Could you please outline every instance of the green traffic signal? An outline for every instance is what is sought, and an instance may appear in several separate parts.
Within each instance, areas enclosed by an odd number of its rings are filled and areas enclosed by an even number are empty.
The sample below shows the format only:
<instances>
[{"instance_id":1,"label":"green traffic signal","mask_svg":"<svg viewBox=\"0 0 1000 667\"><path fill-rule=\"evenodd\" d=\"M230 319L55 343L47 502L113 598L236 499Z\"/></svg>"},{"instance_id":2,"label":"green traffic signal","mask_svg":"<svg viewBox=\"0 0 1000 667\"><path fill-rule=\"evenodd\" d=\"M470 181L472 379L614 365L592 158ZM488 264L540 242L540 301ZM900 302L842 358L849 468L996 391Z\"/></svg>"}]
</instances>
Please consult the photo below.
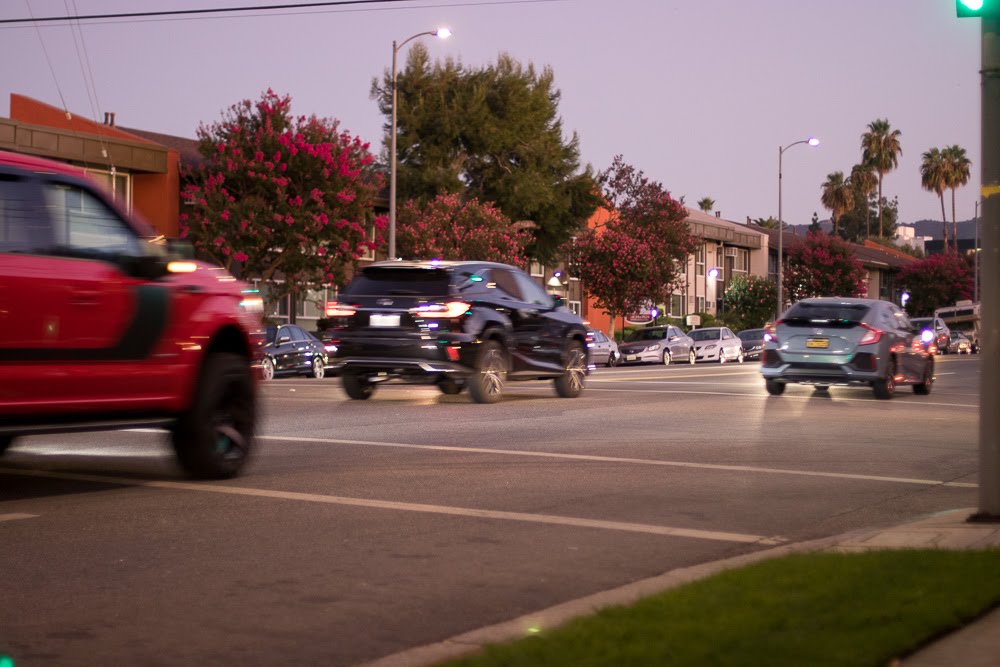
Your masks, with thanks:
<instances>
[{"instance_id":1,"label":"green traffic signal","mask_svg":"<svg viewBox=\"0 0 1000 667\"><path fill-rule=\"evenodd\" d=\"M1000 0L956 0L956 12L958 17L1000 17Z\"/></svg>"}]
</instances>

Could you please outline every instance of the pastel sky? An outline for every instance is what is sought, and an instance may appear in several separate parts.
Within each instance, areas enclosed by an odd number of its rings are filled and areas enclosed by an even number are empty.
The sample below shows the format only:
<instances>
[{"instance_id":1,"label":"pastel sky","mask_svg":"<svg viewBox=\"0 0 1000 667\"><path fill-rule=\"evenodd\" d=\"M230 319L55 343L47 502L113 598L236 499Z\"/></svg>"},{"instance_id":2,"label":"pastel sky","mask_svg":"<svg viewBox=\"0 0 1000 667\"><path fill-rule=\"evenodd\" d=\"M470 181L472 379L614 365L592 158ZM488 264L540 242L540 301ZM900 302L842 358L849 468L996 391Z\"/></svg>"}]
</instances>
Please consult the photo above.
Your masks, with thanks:
<instances>
[{"instance_id":1,"label":"pastel sky","mask_svg":"<svg viewBox=\"0 0 1000 667\"><path fill-rule=\"evenodd\" d=\"M369 94L371 81L391 65L392 41L445 25L455 33L448 41L422 37L433 57L452 57L469 66L483 66L505 51L521 62L551 67L562 96L559 108L566 131L579 134L583 162L601 171L619 154L692 206L708 195L729 220L777 216L778 147L815 135L823 142L817 149L800 144L784 153L783 219L794 224L808 223L814 211L827 218L819 200L821 184L832 171L848 172L860 159L860 138L870 121L883 117L902 132L900 167L885 177L884 193L899 198L901 222L941 218L938 198L920 187L919 164L924 150L954 144L964 147L973 163L971 183L957 194L958 219L972 218L979 185L980 131L979 20L956 18L954 0L423 0L357 8L272 12L238 17L84 23L82 32L98 101L93 114L70 27L0 27L0 116L9 115L9 92L24 94L93 117L114 110L119 125L194 138L199 122L213 123L227 106L271 88L293 98L293 112L338 118L344 128L380 149L383 120ZM155 10L276 4L281 0L6 0L0 4L0 18L35 16ZM43 41L55 73L46 64Z\"/></svg>"}]
</instances>

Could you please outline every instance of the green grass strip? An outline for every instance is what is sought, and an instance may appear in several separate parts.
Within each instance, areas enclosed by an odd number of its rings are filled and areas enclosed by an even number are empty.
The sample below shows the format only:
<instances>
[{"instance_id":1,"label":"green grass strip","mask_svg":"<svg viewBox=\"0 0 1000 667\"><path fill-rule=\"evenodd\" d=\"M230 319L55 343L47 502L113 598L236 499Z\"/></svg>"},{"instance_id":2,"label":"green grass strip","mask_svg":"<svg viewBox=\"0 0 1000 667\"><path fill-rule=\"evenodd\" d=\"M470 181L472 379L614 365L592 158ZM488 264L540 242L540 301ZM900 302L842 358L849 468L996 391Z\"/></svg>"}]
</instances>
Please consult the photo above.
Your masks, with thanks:
<instances>
[{"instance_id":1,"label":"green grass strip","mask_svg":"<svg viewBox=\"0 0 1000 667\"><path fill-rule=\"evenodd\" d=\"M512 643L489 647L484 653L445 664L469 666L677 666L760 667L885 666L889 661L969 622L1000 603L1000 549L979 551L899 550L846 554L818 553L793 555L726 572L648 598L628 607L610 608L549 631L541 627L538 633Z\"/></svg>"}]
</instances>

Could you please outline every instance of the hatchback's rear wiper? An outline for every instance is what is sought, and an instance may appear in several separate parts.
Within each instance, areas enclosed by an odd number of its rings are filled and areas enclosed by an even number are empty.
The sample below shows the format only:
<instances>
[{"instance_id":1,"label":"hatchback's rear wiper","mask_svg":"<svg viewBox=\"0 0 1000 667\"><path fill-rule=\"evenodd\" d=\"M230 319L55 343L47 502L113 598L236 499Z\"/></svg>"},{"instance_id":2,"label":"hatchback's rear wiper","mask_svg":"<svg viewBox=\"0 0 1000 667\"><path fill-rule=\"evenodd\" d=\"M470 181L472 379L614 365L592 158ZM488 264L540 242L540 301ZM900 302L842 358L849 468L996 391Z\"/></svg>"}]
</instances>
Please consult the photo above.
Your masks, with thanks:
<instances>
[{"instance_id":1,"label":"hatchback's rear wiper","mask_svg":"<svg viewBox=\"0 0 1000 667\"><path fill-rule=\"evenodd\" d=\"M388 292L389 295L418 295L421 293L416 290L394 289Z\"/></svg>"}]
</instances>

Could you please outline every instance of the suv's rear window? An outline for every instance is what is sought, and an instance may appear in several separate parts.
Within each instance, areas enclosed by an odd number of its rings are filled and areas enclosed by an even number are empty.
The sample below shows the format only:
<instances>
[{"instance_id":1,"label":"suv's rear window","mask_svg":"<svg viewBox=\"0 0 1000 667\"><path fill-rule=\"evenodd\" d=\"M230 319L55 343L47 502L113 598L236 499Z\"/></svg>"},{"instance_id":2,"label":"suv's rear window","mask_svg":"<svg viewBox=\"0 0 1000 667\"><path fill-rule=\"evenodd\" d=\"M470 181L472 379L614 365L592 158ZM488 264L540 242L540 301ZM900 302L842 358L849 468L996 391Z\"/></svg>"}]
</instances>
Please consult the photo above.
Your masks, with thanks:
<instances>
[{"instance_id":1,"label":"suv's rear window","mask_svg":"<svg viewBox=\"0 0 1000 667\"><path fill-rule=\"evenodd\" d=\"M449 274L447 270L405 267L369 267L356 277L345 290L345 294L357 296L398 295L427 296L441 296L449 293Z\"/></svg>"},{"instance_id":2,"label":"suv's rear window","mask_svg":"<svg viewBox=\"0 0 1000 667\"><path fill-rule=\"evenodd\" d=\"M805 323L848 324L856 324L862 322L870 310L870 306L865 304L841 304L800 302L792 306L782 319L785 324Z\"/></svg>"}]
</instances>

